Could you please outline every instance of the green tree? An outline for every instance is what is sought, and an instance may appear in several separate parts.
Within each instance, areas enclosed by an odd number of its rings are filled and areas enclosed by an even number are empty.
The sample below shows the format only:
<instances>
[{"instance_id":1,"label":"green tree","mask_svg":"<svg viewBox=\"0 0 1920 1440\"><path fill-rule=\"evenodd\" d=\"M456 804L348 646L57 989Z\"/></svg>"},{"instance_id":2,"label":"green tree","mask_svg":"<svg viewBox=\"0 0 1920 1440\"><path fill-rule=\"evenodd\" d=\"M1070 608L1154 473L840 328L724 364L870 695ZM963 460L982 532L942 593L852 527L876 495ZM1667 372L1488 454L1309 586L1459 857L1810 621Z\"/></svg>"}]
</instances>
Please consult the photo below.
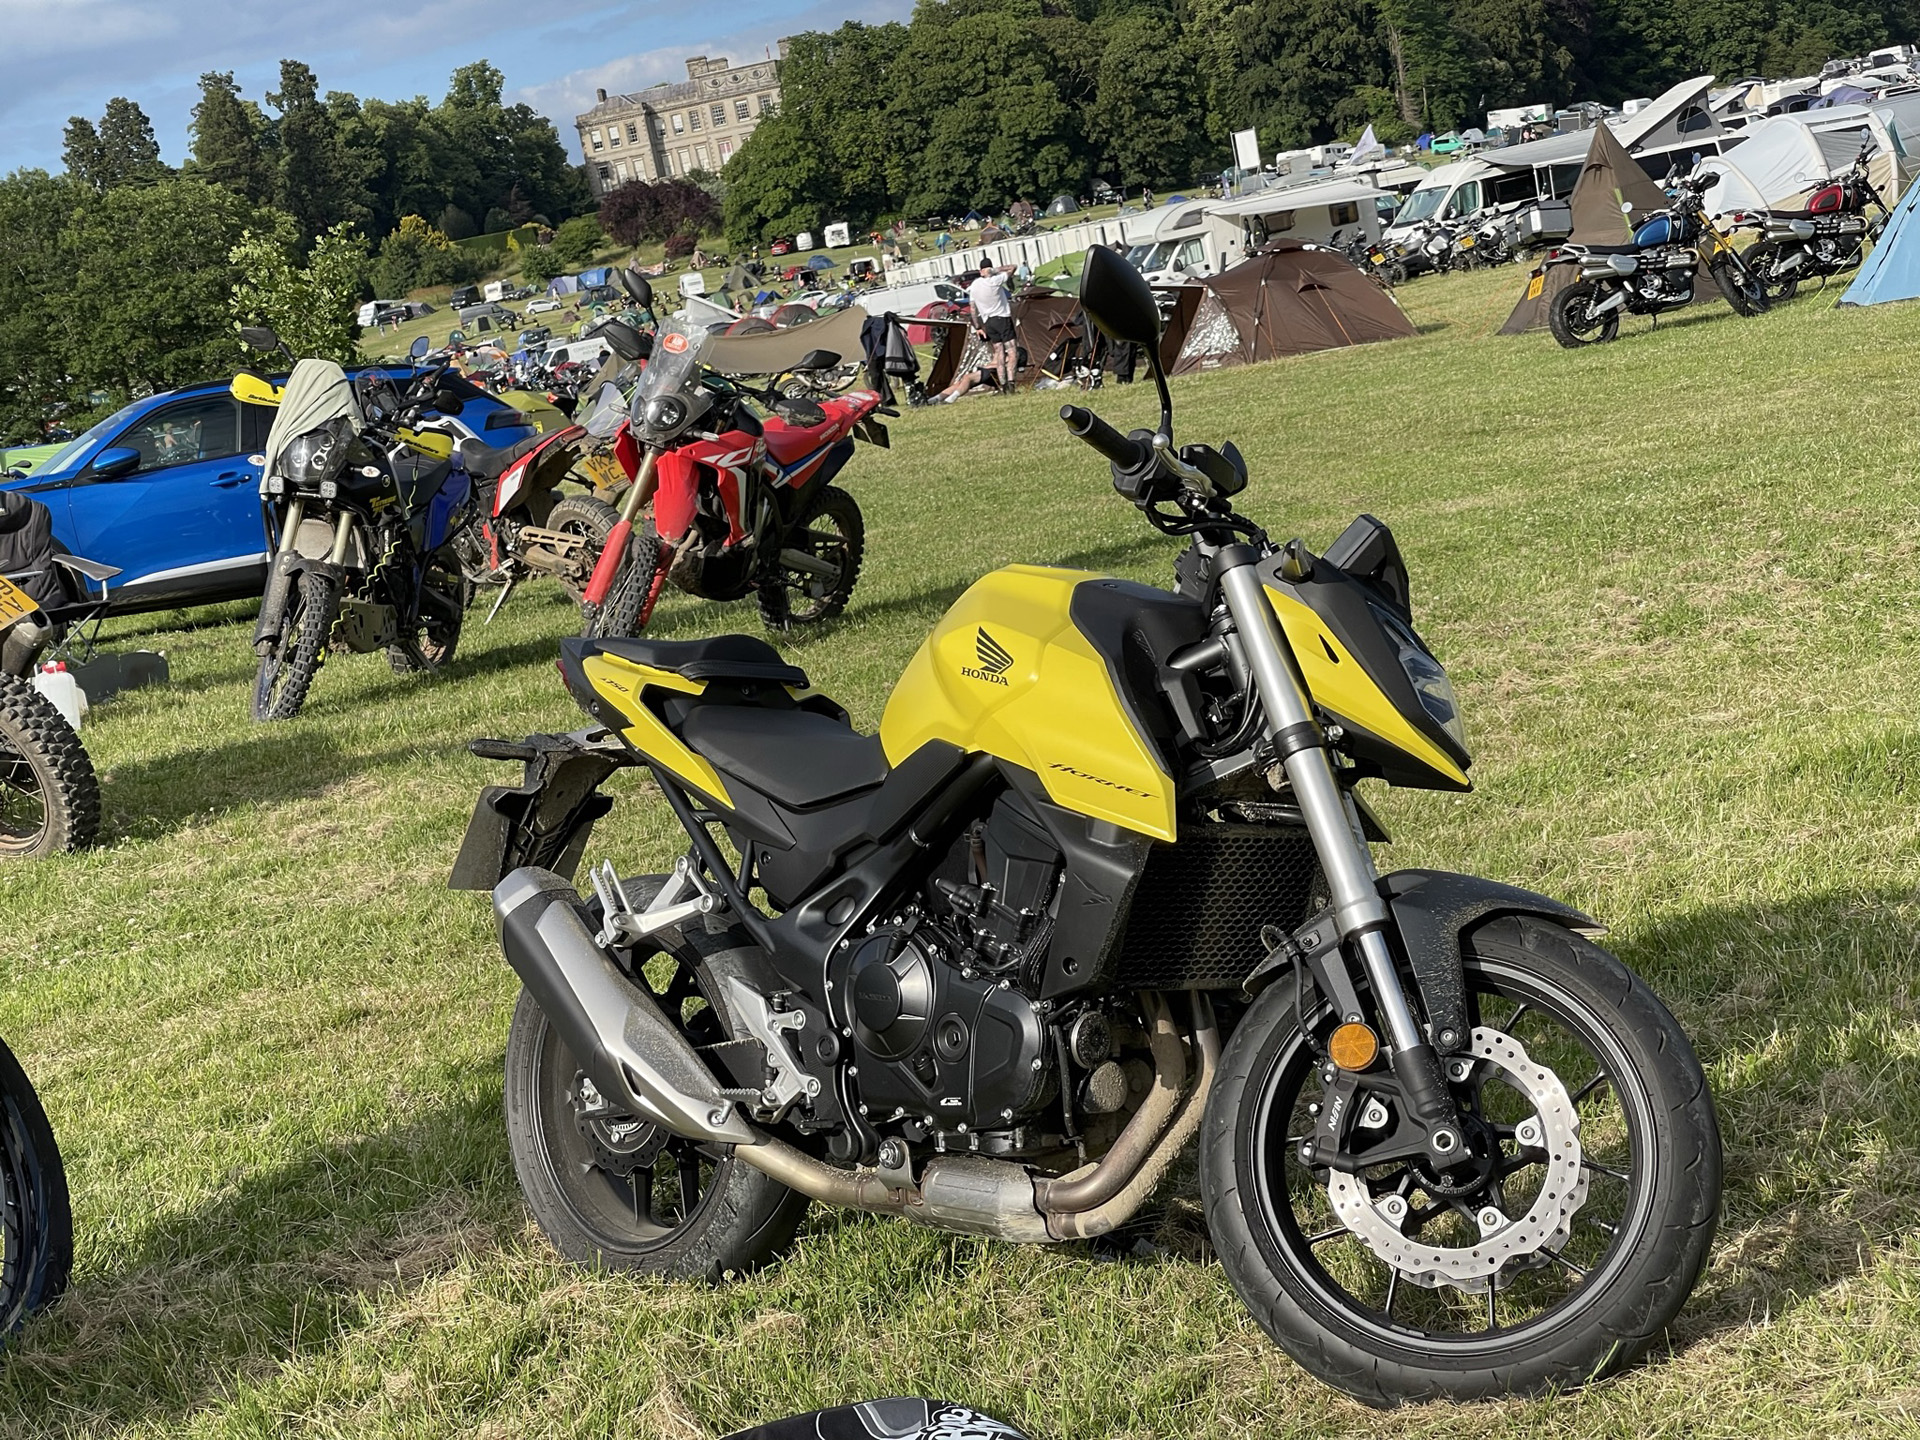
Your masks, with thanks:
<instances>
[{"instance_id":1,"label":"green tree","mask_svg":"<svg viewBox=\"0 0 1920 1440\"><path fill-rule=\"evenodd\" d=\"M151 122L136 103L122 96L110 99L98 127L83 117L71 117L64 133L63 159L69 174L99 193L123 185L152 184L172 173L161 161Z\"/></svg>"},{"instance_id":2,"label":"green tree","mask_svg":"<svg viewBox=\"0 0 1920 1440\"><path fill-rule=\"evenodd\" d=\"M607 242L597 220L589 215L568 219L558 227L550 248L555 258L565 265L579 267L588 265L599 248Z\"/></svg>"},{"instance_id":3,"label":"green tree","mask_svg":"<svg viewBox=\"0 0 1920 1440\"><path fill-rule=\"evenodd\" d=\"M305 63L284 59L280 66L280 89L265 98L279 113L276 128L279 169L275 190L276 206L291 216L304 240L311 240L341 219L369 219L369 208L351 186L335 115L319 99L315 74Z\"/></svg>"},{"instance_id":4,"label":"green tree","mask_svg":"<svg viewBox=\"0 0 1920 1440\"><path fill-rule=\"evenodd\" d=\"M63 136L62 160L66 174L77 182L97 192L106 189L104 155L99 135L92 121L82 116L69 117Z\"/></svg>"},{"instance_id":5,"label":"green tree","mask_svg":"<svg viewBox=\"0 0 1920 1440\"><path fill-rule=\"evenodd\" d=\"M7 357L5 373L0 375L0 438L37 441L43 423L77 398L73 393L68 351L75 329L84 322L69 300L69 258L61 238L75 211L93 195L77 178L21 169L0 180L0 231L7 239L0 251L0 353Z\"/></svg>"},{"instance_id":6,"label":"green tree","mask_svg":"<svg viewBox=\"0 0 1920 1440\"><path fill-rule=\"evenodd\" d=\"M235 329L244 325L270 325L296 356L330 359L344 365L357 361L357 306L365 290L368 265L367 242L347 221L337 224L316 240L302 262L298 237L289 218L280 215L272 229L246 230L228 256L240 276L228 300Z\"/></svg>"},{"instance_id":7,"label":"green tree","mask_svg":"<svg viewBox=\"0 0 1920 1440\"><path fill-rule=\"evenodd\" d=\"M63 292L64 303L84 321L73 326L66 357L76 390L102 389L115 399L207 380L230 371L242 358L228 320L228 295L241 277L230 256L245 230L263 225L261 213L227 189L197 178L174 178L146 186L117 186L79 206L63 233L62 252L71 277Z\"/></svg>"},{"instance_id":8,"label":"green tree","mask_svg":"<svg viewBox=\"0 0 1920 1440\"><path fill-rule=\"evenodd\" d=\"M221 185L253 203L266 204L273 198L275 175L268 149L269 126L258 106L242 98L231 72L207 72L200 77L201 98L191 114L190 138L193 172L202 178Z\"/></svg>"},{"instance_id":9,"label":"green tree","mask_svg":"<svg viewBox=\"0 0 1920 1440\"><path fill-rule=\"evenodd\" d=\"M417 215L408 215L383 241L369 272L372 286L380 298L401 298L418 289L435 285L463 283L477 278L486 264L483 257L459 249L443 234Z\"/></svg>"},{"instance_id":10,"label":"green tree","mask_svg":"<svg viewBox=\"0 0 1920 1440\"><path fill-rule=\"evenodd\" d=\"M1195 69L1192 55L1168 17L1144 9L1118 17L1100 28L1101 39L1093 98L1084 115L1088 140L1102 160L1101 173L1124 187L1177 185L1193 177L1208 150L1203 101L1191 82Z\"/></svg>"}]
</instances>

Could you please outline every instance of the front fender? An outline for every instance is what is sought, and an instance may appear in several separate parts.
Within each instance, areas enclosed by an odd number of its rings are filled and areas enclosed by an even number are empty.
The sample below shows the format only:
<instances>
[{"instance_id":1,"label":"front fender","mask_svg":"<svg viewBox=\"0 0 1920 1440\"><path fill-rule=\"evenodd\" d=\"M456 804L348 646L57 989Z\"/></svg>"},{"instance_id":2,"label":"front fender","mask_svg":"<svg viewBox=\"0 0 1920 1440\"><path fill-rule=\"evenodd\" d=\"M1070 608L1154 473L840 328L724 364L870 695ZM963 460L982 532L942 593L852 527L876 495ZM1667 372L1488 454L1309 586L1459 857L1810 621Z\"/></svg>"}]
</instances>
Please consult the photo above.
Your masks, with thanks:
<instances>
[{"instance_id":1,"label":"front fender","mask_svg":"<svg viewBox=\"0 0 1920 1440\"><path fill-rule=\"evenodd\" d=\"M1584 913L1544 895L1476 876L1411 868L1380 877L1380 890L1388 902L1430 1024L1435 1049L1441 1056L1466 1049L1470 1039L1461 941L1467 932L1485 920L1499 915L1532 915L1584 933L1604 933L1604 927Z\"/></svg>"}]
</instances>

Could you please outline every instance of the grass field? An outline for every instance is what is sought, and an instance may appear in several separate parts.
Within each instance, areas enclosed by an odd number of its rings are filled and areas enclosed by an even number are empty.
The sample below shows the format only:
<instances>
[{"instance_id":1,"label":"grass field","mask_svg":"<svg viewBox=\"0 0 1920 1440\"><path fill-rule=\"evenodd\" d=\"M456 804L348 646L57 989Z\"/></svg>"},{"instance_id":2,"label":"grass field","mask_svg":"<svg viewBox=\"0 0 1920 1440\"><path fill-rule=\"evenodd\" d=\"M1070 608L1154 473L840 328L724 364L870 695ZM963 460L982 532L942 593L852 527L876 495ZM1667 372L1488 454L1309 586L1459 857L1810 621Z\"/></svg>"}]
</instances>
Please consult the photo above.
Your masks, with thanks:
<instances>
[{"instance_id":1,"label":"grass field","mask_svg":"<svg viewBox=\"0 0 1920 1440\"><path fill-rule=\"evenodd\" d=\"M0 1366L0 1431L12 1434L255 1436L706 1436L810 1406L905 1391L969 1399L1054 1440L1163 1436L1815 1437L1920 1433L1920 635L1911 582L1920 557L1920 425L1912 376L1920 306L1837 312L1815 297L1749 323L1717 304L1585 354L1493 335L1520 281L1516 270L1407 286L1420 338L1193 379L1176 386L1183 434L1240 443L1255 475L1244 508L1319 547L1362 509L1392 524L1412 566L1416 618L1458 685L1477 756L1475 795L1378 794L1397 839L1384 861L1475 871L1560 896L1613 925L1612 944L1672 1004L1707 1064L1727 1138L1727 1209L1708 1273L1666 1347L1620 1379L1557 1401L1368 1413L1307 1380L1248 1320L1210 1256L1190 1186L1164 1195L1157 1251L1104 1262L1083 1249L1030 1250L817 1210L786 1264L718 1290L588 1274L560 1263L524 1217L500 1120L502 1046L517 985L495 947L485 898L443 889L475 792L505 773L465 754L467 739L580 725L550 663L573 618L555 592L523 592L433 680L397 679L377 657L337 657L299 721L266 729L245 719L253 665L237 610L121 623L118 639L166 650L175 682L99 710L84 737L105 778L105 839L92 853L0 871L0 1027L42 1089L68 1161L79 1242L73 1291ZM1062 434L1051 397L1022 395L903 415L890 453L863 452L847 476L868 517L868 567L845 621L788 649L865 726L877 725L889 684L944 606L985 569L1013 561L1064 562L1164 582L1174 551L1108 491L1101 463ZM635 869L665 867L674 850L663 809L628 787L589 851ZM673 598L656 621L663 636L758 628L752 610ZM1095 397L1122 426L1149 416L1140 387Z\"/></svg>"}]
</instances>

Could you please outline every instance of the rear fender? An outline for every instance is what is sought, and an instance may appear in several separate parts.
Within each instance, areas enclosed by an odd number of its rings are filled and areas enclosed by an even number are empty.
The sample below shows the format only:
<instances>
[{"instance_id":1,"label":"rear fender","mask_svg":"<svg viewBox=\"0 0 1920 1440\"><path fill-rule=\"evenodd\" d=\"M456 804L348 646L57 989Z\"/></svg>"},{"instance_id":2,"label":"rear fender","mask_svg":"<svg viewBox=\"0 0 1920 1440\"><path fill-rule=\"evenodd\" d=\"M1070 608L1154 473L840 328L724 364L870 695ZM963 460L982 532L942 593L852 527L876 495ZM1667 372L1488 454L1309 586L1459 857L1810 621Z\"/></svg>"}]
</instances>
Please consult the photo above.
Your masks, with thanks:
<instances>
[{"instance_id":1,"label":"rear fender","mask_svg":"<svg viewBox=\"0 0 1920 1440\"><path fill-rule=\"evenodd\" d=\"M535 865L572 880L595 822L612 808L612 799L599 793L599 787L613 772L637 763L635 757L608 736L595 743L586 737L604 732L593 730L560 735L536 734L521 742L478 740L470 748L483 759L520 759L525 767L519 786L491 785L482 791L449 879L449 889L492 890L508 873L524 865Z\"/></svg>"}]
</instances>

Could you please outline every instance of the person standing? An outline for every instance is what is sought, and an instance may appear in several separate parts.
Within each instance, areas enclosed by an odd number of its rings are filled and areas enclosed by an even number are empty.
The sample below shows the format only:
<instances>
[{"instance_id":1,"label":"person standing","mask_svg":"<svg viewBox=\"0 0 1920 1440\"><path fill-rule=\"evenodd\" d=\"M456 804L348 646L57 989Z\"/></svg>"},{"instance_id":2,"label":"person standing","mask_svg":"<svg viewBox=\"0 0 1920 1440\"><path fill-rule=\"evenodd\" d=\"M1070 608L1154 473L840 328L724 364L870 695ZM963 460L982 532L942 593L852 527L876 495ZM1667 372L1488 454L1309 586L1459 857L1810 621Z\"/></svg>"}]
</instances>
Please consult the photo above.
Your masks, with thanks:
<instances>
[{"instance_id":1,"label":"person standing","mask_svg":"<svg viewBox=\"0 0 1920 1440\"><path fill-rule=\"evenodd\" d=\"M968 287L968 297L976 331L987 343L991 365L998 371L1003 392L1012 393L1017 367L1017 348L1008 282L1016 267L1010 265L1001 267L983 267Z\"/></svg>"}]
</instances>

